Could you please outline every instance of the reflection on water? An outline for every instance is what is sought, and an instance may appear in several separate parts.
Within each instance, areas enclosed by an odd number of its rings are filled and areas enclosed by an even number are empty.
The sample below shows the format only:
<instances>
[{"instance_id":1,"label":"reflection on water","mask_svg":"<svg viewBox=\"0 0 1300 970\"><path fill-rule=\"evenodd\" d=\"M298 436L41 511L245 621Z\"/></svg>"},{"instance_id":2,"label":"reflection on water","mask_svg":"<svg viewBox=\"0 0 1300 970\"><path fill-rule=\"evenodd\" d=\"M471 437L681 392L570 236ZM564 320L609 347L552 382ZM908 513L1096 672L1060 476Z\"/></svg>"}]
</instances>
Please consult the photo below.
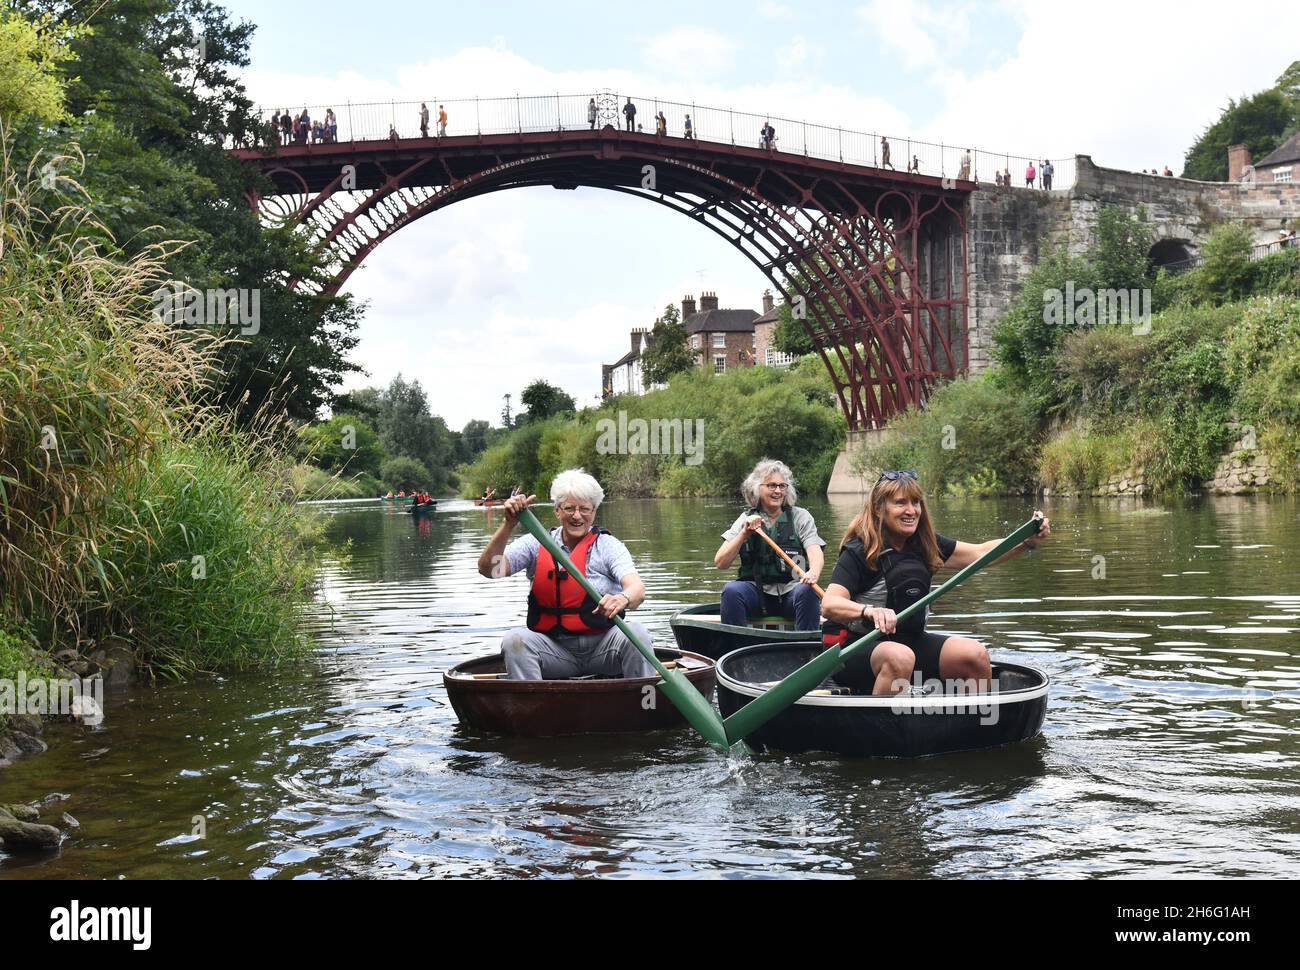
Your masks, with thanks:
<instances>
[{"instance_id":1,"label":"reflection on water","mask_svg":"<svg viewBox=\"0 0 1300 970\"><path fill-rule=\"evenodd\" d=\"M455 502L417 523L400 510L348 505L332 511L332 534L351 541L351 559L331 565L322 588L315 659L296 669L110 695L102 728L50 727L51 752L0 772L0 801L25 801L62 791L83 832L55 858L0 858L0 877L315 878L325 876L802 875L831 877L1148 875L1295 876L1300 872L1300 778L1295 770L1300 703L1300 506L1293 500L1232 498L1165 510L1118 502L1056 502L1053 539L1042 551L977 576L938 604L933 627L982 637L1000 658L1044 667L1055 683L1043 736L1012 748L915 761L846 761L827 755L720 758L687 730L640 736L521 740L476 735L459 728L441 686L442 670L492 650L523 613L524 579L485 583L474 562L500 515ZM640 617L665 642L674 610L714 598L725 578L710 566L720 535L739 510L730 502L610 502L601 520L628 542L651 595ZM972 541L1005 534L1029 516L1024 503L950 500L936 506L940 531ZM824 536L834 545L858 504L811 502ZM193 835L201 815L207 837Z\"/></svg>"}]
</instances>

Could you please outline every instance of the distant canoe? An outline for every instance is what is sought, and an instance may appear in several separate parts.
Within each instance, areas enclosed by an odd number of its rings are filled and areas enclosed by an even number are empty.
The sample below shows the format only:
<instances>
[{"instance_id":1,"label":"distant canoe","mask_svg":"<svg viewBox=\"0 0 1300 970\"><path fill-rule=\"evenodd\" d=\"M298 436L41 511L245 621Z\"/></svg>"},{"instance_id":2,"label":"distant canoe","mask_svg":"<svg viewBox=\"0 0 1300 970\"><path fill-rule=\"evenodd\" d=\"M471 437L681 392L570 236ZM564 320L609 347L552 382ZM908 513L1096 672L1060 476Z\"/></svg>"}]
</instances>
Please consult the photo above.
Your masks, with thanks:
<instances>
[{"instance_id":1,"label":"distant canoe","mask_svg":"<svg viewBox=\"0 0 1300 970\"><path fill-rule=\"evenodd\" d=\"M412 505L409 511L413 516L417 516L421 515L430 514L436 511L437 507L437 500L430 500L432 501Z\"/></svg>"},{"instance_id":2,"label":"distant canoe","mask_svg":"<svg viewBox=\"0 0 1300 970\"><path fill-rule=\"evenodd\" d=\"M932 693L920 696L879 697L850 694L830 681L820 690L808 693L745 739L752 745L793 753L823 751L855 757L908 758L995 747L1026 740L1040 733L1045 716L1050 680L1044 672L1028 666L993 662L994 690L981 694ZM820 641L797 643L775 643L742 648L725 656L717 665L718 702L726 718L824 650Z\"/></svg>"},{"instance_id":3,"label":"distant canoe","mask_svg":"<svg viewBox=\"0 0 1300 970\"><path fill-rule=\"evenodd\" d=\"M504 500L499 500L495 499L491 500L486 500L479 498L474 500L474 505L481 507L496 507L504 504Z\"/></svg>"},{"instance_id":4,"label":"distant canoe","mask_svg":"<svg viewBox=\"0 0 1300 970\"><path fill-rule=\"evenodd\" d=\"M391 503L410 503L414 501L414 496L395 497L385 497L378 499L382 502Z\"/></svg>"},{"instance_id":5,"label":"distant canoe","mask_svg":"<svg viewBox=\"0 0 1300 970\"><path fill-rule=\"evenodd\" d=\"M720 619L720 604L715 603L685 608L671 618L670 625L679 648L699 653L715 660L736 649L762 643L807 641L821 635L815 631L798 631L794 629L794 621L778 617L757 618L742 626L723 624Z\"/></svg>"},{"instance_id":6,"label":"distant canoe","mask_svg":"<svg viewBox=\"0 0 1300 970\"><path fill-rule=\"evenodd\" d=\"M613 678L533 681L507 680L501 654L461 663L444 674L443 683L460 722L467 727L514 736L534 737L635 732L675 728L687 723L671 701L657 687L653 704L644 688L658 684L658 676L631 679ZM656 648L656 655L664 665L675 664L706 699L712 699L716 681L713 661L706 657L668 648Z\"/></svg>"}]
</instances>

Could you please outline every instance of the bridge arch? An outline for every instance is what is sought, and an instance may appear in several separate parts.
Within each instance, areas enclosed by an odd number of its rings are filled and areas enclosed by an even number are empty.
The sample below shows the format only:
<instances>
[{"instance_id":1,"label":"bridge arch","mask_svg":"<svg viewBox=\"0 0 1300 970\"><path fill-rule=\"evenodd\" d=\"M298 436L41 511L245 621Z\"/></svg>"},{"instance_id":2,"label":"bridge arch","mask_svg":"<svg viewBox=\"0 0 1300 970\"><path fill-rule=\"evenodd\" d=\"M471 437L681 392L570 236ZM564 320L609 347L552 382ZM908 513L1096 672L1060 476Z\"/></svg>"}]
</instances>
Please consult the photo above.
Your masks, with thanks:
<instances>
[{"instance_id":1,"label":"bridge arch","mask_svg":"<svg viewBox=\"0 0 1300 970\"><path fill-rule=\"evenodd\" d=\"M331 280L325 292L336 293L370 252L403 227L456 202L507 189L534 186L601 188L647 199L702 223L742 252L790 303L807 308L801 322L829 371L850 430L878 428L897 412L922 405L937 381L966 370L966 198L971 185L760 150L688 142L610 130L421 140L417 143L366 143L283 147L269 154L249 150L236 153L259 165L276 191L248 200L269 216L298 222L316 239Z\"/></svg>"}]
</instances>

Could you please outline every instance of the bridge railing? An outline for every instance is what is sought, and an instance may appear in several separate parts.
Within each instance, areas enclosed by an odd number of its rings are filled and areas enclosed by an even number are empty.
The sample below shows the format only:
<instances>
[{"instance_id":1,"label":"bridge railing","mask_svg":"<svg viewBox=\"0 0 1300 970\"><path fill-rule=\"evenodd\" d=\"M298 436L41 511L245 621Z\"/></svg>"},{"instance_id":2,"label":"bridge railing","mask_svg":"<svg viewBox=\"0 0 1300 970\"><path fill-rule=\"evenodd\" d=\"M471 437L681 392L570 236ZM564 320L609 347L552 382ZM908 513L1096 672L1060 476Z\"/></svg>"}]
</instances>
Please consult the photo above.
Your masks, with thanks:
<instances>
[{"instance_id":1,"label":"bridge railing","mask_svg":"<svg viewBox=\"0 0 1300 970\"><path fill-rule=\"evenodd\" d=\"M993 185L996 172L1009 172L1011 186L1024 187L1030 163L1037 169L1035 187L1042 187L1041 169L1046 157L985 150L808 122L777 116L632 95L630 99L637 109L635 122L645 133L656 134L656 118L661 111L666 119L666 139L684 138L686 116L690 116L696 141L762 148L760 130L769 122L776 131L775 151L864 166L885 167L883 136L889 147L888 167L905 172L913 166L920 174L944 178L964 178ZM430 138L439 136L439 109L447 111L447 136L551 132L589 128L589 95L558 95L428 100ZM311 120L324 119L327 108L334 108L338 142L402 140L420 138L420 101L306 106ZM622 111L629 95L603 91L595 96L598 103L597 128L610 124L621 130L626 126ZM1069 188L1074 182L1074 157L1052 159L1055 168L1053 189ZM267 121L281 110L259 109L259 117ZM300 115L303 109L285 106L291 115ZM265 131L256 142L269 145Z\"/></svg>"}]
</instances>

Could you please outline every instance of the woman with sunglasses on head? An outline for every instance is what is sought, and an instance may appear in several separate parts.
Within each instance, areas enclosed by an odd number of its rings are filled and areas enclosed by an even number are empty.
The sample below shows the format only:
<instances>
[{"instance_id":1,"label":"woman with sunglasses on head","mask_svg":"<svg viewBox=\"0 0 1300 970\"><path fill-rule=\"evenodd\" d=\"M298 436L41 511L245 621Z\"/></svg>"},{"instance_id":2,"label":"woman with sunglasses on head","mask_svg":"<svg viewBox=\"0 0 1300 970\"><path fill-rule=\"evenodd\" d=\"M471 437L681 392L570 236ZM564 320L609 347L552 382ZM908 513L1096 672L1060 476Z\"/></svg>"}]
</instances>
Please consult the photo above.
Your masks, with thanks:
<instances>
[{"instance_id":1,"label":"woman with sunglasses on head","mask_svg":"<svg viewBox=\"0 0 1300 970\"><path fill-rule=\"evenodd\" d=\"M653 676L654 671L621 630L613 625L613 618L641 605L647 593L625 545L593 521L605 494L596 480L580 468L561 472L552 482L551 495L559 525L551 534L586 578L602 594L599 602L592 599L578 582L562 568L531 533L506 545L522 511L536 501L536 495L514 494L503 502L504 520L478 559L480 575L496 579L525 571L531 582L526 626L509 630L501 645L510 680L566 679L585 675L632 678ZM628 621L628 626L653 650L652 638L644 625Z\"/></svg>"},{"instance_id":2,"label":"woman with sunglasses on head","mask_svg":"<svg viewBox=\"0 0 1300 970\"><path fill-rule=\"evenodd\" d=\"M924 680L975 681L979 690L987 690L992 668L985 646L972 638L936 634L926 630L927 609L900 624L897 615L930 592L932 576L941 569L961 570L998 545L999 539L973 545L935 533L924 496L915 471L885 471L874 486L865 505L846 530L838 560L822 603L824 643L846 645L877 628L885 635L869 649L857 655L835 675L835 682L859 692L880 695L899 693ZM1001 562L1034 548L1050 534L1050 523L1043 517L1040 533L997 561Z\"/></svg>"},{"instance_id":3,"label":"woman with sunglasses on head","mask_svg":"<svg viewBox=\"0 0 1300 970\"><path fill-rule=\"evenodd\" d=\"M739 555L741 562L738 579L727 584L721 596L720 620L725 624L743 626L750 618L772 615L794 620L797 630L818 630L820 625L820 602L814 586L824 566L824 542L819 536L812 515L797 505L798 496L790 469L781 461L763 459L740 486L749 510L740 516L726 532L714 559L716 568L727 570ZM762 529L806 572L799 578L758 533Z\"/></svg>"}]
</instances>

